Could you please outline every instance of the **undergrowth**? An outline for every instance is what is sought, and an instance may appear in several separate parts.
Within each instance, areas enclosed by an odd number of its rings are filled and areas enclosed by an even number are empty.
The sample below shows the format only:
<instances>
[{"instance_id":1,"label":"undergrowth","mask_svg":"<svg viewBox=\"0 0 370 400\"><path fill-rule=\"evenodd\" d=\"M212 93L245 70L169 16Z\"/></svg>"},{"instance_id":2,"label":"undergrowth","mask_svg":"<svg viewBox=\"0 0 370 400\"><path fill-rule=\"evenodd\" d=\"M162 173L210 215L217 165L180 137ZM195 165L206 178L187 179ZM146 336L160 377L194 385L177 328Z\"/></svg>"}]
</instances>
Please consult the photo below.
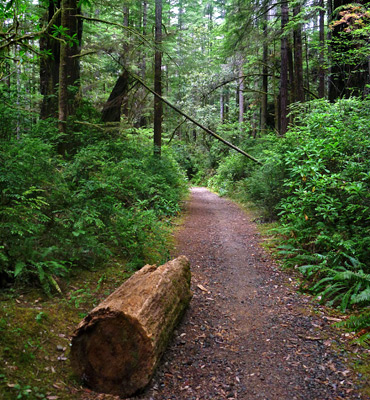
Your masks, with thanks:
<instances>
[{"instance_id":1,"label":"undergrowth","mask_svg":"<svg viewBox=\"0 0 370 400\"><path fill-rule=\"evenodd\" d=\"M187 189L185 179L170 151L164 149L161 160L152 156L152 145L147 136L138 132L134 135L126 132L113 136L81 131L78 136L86 138L64 159L57 154L52 132L49 141L41 131L45 122L40 120L40 126L34 128L32 132L24 132L20 138L2 138L0 145L0 287L19 285L40 284L48 294L59 290L58 279L67 277L74 268L91 268L108 263L115 257L124 258L133 269L148 263L165 261L168 256L165 240L169 219L180 212L180 203Z\"/></svg>"}]
</instances>

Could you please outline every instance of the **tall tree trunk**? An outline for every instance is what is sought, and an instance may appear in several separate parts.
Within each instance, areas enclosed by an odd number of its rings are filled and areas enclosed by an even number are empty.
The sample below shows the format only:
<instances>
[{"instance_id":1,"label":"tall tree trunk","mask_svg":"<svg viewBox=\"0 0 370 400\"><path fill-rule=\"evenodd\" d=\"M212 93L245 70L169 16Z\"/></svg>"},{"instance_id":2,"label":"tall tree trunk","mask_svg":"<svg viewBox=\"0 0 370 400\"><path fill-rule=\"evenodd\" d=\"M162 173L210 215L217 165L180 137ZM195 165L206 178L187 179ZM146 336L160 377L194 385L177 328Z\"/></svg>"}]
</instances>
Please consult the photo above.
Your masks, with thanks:
<instances>
[{"instance_id":1,"label":"tall tree trunk","mask_svg":"<svg viewBox=\"0 0 370 400\"><path fill-rule=\"evenodd\" d=\"M162 75L161 71L162 63L162 52L161 48L162 42L162 0L155 0L155 45L156 43L155 59L154 91L161 96L162 94ZM154 154L160 157L161 153L162 135L162 129L163 107L161 100L155 96L154 99Z\"/></svg>"},{"instance_id":2,"label":"tall tree trunk","mask_svg":"<svg viewBox=\"0 0 370 400\"><path fill-rule=\"evenodd\" d=\"M306 83L308 94L310 91L310 83L309 66L309 49L307 37L307 32L305 35L305 45L306 71Z\"/></svg>"},{"instance_id":3,"label":"tall tree trunk","mask_svg":"<svg viewBox=\"0 0 370 400\"><path fill-rule=\"evenodd\" d=\"M103 108L102 114L102 118L103 122L120 122L121 118L121 113L122 105L127 94L128 90L129 80L129 76L126 70L119 76L119 77L106 103Z\"/></svg>"},{"instance_id":4,"label":"tall tree trunk","mask_svg":"<svg viewBox=\"0 0 370 400\"><path fill-rule=\"evenodd\" d=\"M80 53L81 46L82 28L81 22L74 16L79 13L77 4L77 0L62 0L61 5L61 25L66 29L66 33L71 37L76 36L78 41L68 42L65 37L60 47L59 91L58 106L59 131L66 135L58 147L59 153L63 155L70 149L71 144L70 139L67 135L67 120L69 116L73 114L78 104L80 81L80 72L79 57L75 57Z\"/></svg>"},{"instance_id":5,"label":"tall tree trunk","mask_svg":"<svg viewBox=\"0 0 370 400\"><path fill-rule=\"evenodd\" d=\"M294 69L293 52L292 48L291 37L288 37L287 43L288 47L288 104L292 104L295 100L295 88Z\"/></svg>"},{"instance_id":6,"label":"tall tree trunk","mask_svg":"<svg viewBox=\"0 0 370 400\"><path fill-rule=\"evenodd\" d=\"M281 39L281 62L280 85L280 115L281 113L280 122L280 135L284 135L287 131L288 125L288 70L289 66L288 53L288 38L284 33L284 29L288 22L289 17L289 13L288 2L284 0L281 4L281 29L283 35Z\"/></svg>"},{"instance_id":7,"label":"tall tree trunk","mask_svg":"<svg viewBox=\"0 0 370 400\"><path fill-rule=\"evenodd\" d=\"M121 92L122 106L122 112L128 120L129 116L128 97L127 98L128 90L128 82L129 78L125 70L118 79L118 81L121 80L121 83L126 86L122 86L123 91ZM130 51L130 41L126 41L123 47L123 54L121 55L121 59L124 66L128 65L129 61L127 56ZM130 10L126 1L123 7L123 24L125 27L129 27L130 21ZM127 83L123 84L123 82L125 79ZM130 39L130 35L127 35L128 39Z\"/></svg>"},{"instance_id":8,"label":"tall tree trunk","mask_svg":"<svg viewBox=\"0 0 370 400\"><path fill-rule=\"evenodd\" d=\"M130 16L129 7L126 2L125 2L123 6L123 25L126 27L130 26L129 25L129 20Z\"/></svg>"},{"instance_id":9,"label":"tall tree trunk","mask_svg":"<svg viewBox=\"0 0 370 400\"><path fill-rule=\"evenodd\" d=\"M295 85L294 83L295 91L295 101L301 102L305 102L304 91L303 63L302 38L302 24L298 24L295 28L293 33L294 41L294 77ZM301 11L301 6L299 5L293 8L293 17L298 17Z\"/></svg>"},{"instance_id":10,"label":"tall tree trunk","mask_svg":"<svg viewBox=\"0 0 370 400\"><path fill-rule=\"evenodd\" d=\"M222 125L224 122L225 109L224 104L224 93L223 89L221 89L220 98L220 121Z\"/></svg>"},{"instance_id":11,"label":"tall tree trunk","mask_svg":"<svg viewBox=\"0 0 370 400\"><path fill-rule=\"evenodd\" d=\"M43 96L40 113L40 117L43 119L50 117L58 118L58 106L57 87L59 83L60 53L60 42L47 34L40 37L39 44L40 48L40 52L44 54L40 60L40 92ZM43 19L46 24L51 20L58 8L60 8L60 0L54 2L50 0L46 14ZM58 27L61 23L60 16L56 19L55 23ZM46 55L47 52L51 54Z\"/></svg>"},{"instance_id":12,"label":"tall tree trunk","mask_svg":"<svg viewBox=\"0 0 370 400\"><path fill-rule=\"evenodd\" d=\"M244 121L244 87L243 68L243 61L240 62L239 71L239 88L238 86L239 99L238 104L239 102L239 124L241 125Z\"/></svg>"},{"instance_id":13,"label":"tall tree trunk","mask_svg":"<svg viewBox=\"0 0 370 400\"><path fill-rule=\"evenodd\" d=\"M332 46L332 39L333 35L331 29L329 29L327 38L329 43L328 48L328 57L330 61L329 65L328 74L328 97L329 101L333 101L336 99L337 95L337 91L335 87L335 84L332 79L333 79L333 70L332 55L333 51ZM333 0L327 0L327 4L328 22L330 23L333 19Z\"/></svg>"},{"instance_id":14,"label":"tall tree trunk","mask_svg":"<svg viewBox=\"0 0 370 400\"><path fill-rule=\"evenodd\" d=\"M16 62L16 108L17 112L16 125L16 136L17 140L20 140L21 136L21 129L22 119L20 111L20 102L21 82L21 78L20 78L22 71L21 69L22 65L20 62ZM17 44L15 47L15 58L19 57L19 48Z\"/></svg>"},{"instance_id":15,"label":"tall tree trunk","mask_svg":"<svg viewBox=\"0 0 370 400\"><path fill-rule=\"evenodd\" d=\"M143 127L147 125L147 119L143 112L143 108L144 100L146 96L146 91L142 88L139 89L138 95L141 100L140 105L137 109L137 114L139 115L137 124L139 127ZM142 33L145 37L147 33L147 23L148 5L148 1L144 0L142 3ZM140 61L140 76L144 79L146 75L146 54L143 50L140 55L141 60Z\"/></svg>"},{"instance_id":16,"label":"tall tree trunk","mask_svg":"<svg viewBox=\"0 0 370 400\"><path fill-rule=\"evenodd\" d=\"M324 60L325 38L325 17L324 0L319 0L319 5L321 8L319 12L319 41L320 45L319 60L319 83L318 94L319 98L325 98L325 77Z\"/></svg>"},{"instance_id":17,"label":"tall tree trunk","mask_svg":"<svg viewBox=\"0 0 370 400\"><path fill-rule=\"evenodd\" d=\"M274 67L273 72L272 83L273 87L274 105L274 128L277 133L281 132L280 131L280 124L281 120L280 115L280 93L278 87L278 78L276 75L276 70ZM276 54L276 42L274 39L273 45L273 49L274 57Z\"/></svg>"},{"instance_id":18,"label":"tall tree trunk","mask_svg":"<svg viewBox=\"0 0 370 400\"><path fill-rule=\"evenodd\" d=\"M263 41L262 74L262 84L261 107L261 134L266 133L267 127L267 120L268 98L268 39L268 28L267 30L268 22L268 16L267 7L268 3L266 0L264 3L263 30Z\"/></svg>"},{"instance_id":19,"label":"tall tree trunk","mask_svg":"<svg viewBox=\"0 0 370 400\"><path fill-rule=\"evenodd\" d=\"M144 37L147 33L147 19L148 5L148 1L143 1L142 12L142 33ZM144 51L142 54L141 72L141 76L144 78L146 74L146 56Z\"/></svg>"},{"instance_id":20,"label":"tall tree trunk","mask_svg":"<svg viewBox=\"0 0 370 400\"><path fill-rule=\"evenodd\" d=\"M224 116L226 121L228 120L229 114L229 108L230 96L230 92L229 87L227 87L225 88L224 103Z\"/></svg>"},{"instance_id":21,"label":"tall tree trunk","mask_svg":"<svg viewBox=\"0 0 370 400\"><path fill-rule=\"evenodd\" d=\"M130 82L130 77L126 69L125 69L118 78L114 87L108 99L103 108L102 113L102 120L106 123L115 122L119 123L121 119L122 112L127 118L129 113L128 108L127 96ZM124 66L128 64L127 54L129 53L129 42L124 42L123 47L123 51L120 58L121 62ZM125 27L129 27L129 21L130 11L126 1L123 7L123 24Z\"/></svg>"}]
</instances>

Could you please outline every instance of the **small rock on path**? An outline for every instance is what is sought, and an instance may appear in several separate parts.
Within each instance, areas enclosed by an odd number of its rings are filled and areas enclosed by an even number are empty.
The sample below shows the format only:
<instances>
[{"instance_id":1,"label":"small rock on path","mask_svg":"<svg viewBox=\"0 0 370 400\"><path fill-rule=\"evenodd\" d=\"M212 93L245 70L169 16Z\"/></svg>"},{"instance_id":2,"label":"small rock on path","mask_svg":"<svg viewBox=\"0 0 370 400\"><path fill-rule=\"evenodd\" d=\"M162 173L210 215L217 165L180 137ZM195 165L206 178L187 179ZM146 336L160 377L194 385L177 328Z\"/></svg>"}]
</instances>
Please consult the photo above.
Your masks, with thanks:
<instances>
[{"instance_id":1,"label":"small rock on path","mask_svg":"<svg viewBox=\"0 0 370 400\"><path fill-rule=\"evenodd\" d=\"M362 399L351 380L352 374L342 362L340 355L336 354L331 337L330 321L310 311L310 298L297 294L286 273L281 272L261 246L259 234L245 212L229 200L221 198L204 188L193 188L184 225L177 235L177 255L184 254L190 259L192 267L192 288L194 295L190 306L150 386L138 400L182 399L190 400L219 399L309 400Z\"/></svg>"}]
</instances>

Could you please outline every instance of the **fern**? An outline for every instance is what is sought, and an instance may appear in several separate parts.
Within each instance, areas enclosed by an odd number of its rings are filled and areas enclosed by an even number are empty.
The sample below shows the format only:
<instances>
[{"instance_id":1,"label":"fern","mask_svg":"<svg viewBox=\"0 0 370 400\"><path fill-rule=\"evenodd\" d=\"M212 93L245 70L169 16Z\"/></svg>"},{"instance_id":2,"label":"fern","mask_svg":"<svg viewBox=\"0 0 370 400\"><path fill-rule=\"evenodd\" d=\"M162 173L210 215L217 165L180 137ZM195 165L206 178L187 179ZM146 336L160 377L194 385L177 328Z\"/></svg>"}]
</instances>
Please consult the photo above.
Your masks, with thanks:
<instances>
[{"instance_id":1,"label":"fern","mask_svg":"<svg viewBox=\"0 0 370 400\"><path fill-rule=\"evenodd\" d=\"M335 326L344 328L348 331L352 332L356 332L357 337L354 341L359 344L370 344L370 310L368 309L360 314L350 316L349 318L343 321L336 323Z\"/></svg>"},{"instance_id":2,"label":"fern","mask_svg":"<svg viewBox=\"0 0 370 400\"><path fill-rule=\"evenodd\" d=\"M363 302L369 303L370 301L370 287L367 287L367 288L360 292L359 294L352 296L351 302L354 304L361 303L365 303Z\"/></svg>"}]
</instances>

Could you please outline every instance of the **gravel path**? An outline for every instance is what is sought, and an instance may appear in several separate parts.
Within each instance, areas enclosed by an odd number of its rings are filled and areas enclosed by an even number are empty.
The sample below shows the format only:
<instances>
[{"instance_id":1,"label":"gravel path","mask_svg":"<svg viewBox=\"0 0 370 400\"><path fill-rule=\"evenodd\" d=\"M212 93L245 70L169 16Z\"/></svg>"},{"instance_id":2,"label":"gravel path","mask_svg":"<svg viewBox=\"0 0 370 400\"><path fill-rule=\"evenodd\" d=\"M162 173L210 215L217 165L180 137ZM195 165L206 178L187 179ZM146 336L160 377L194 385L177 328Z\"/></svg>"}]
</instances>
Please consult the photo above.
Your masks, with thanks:
<instances>
[{"instance_id":1,"label":"gravel path","mask_svg":"<svg viewBox=\"0 0 370 400\"><path fill-rule=\"evenodd\" d=\"M288 274L280 271L260 245L261 239L253 224L242 210L233 203L214 194L203 188L193 188L186 219L177 236L177 255L184 254L190 259L192 267L192 287L194 295L190 306L149 388L136 399L145 400L178 399L190 400L205 399L254 399L285 400L304 399L310 400L361 399L352 382L354 376L341 361L341 355L337 354L330 321L319 312L312 313L313 304L309 297L298 294Z\"/></svg>"}]
</instances>

